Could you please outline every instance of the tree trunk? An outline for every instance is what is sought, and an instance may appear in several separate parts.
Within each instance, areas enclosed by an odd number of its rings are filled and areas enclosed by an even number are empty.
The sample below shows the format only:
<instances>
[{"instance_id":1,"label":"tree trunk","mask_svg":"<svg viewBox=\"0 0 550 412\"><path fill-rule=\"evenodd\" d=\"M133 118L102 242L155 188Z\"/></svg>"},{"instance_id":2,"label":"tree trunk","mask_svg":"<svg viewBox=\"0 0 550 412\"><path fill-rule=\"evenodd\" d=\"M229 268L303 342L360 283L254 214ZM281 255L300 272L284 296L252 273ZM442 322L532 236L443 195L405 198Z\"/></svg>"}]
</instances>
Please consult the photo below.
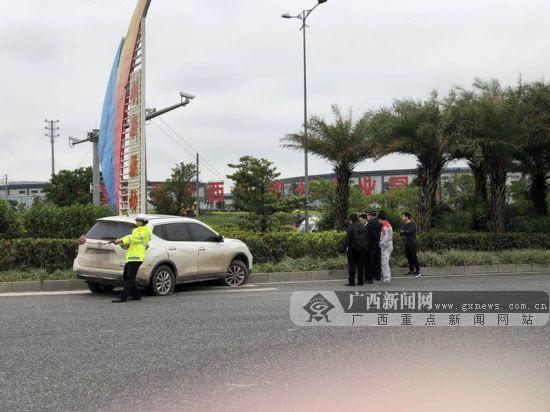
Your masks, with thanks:
<instances>
[{"instance_id":1,"label":"tree trunk","mask_svg":"<svg viewBox=\"0 0 550 412\"><path fill-rule=\"evenodd\" d=\"M473 162L467 162L472 172L474 178L475 186L475 198L483 202L483 205L486 206L488 197L487 184L487 174L484 166Z\"/></svg>"},{"instance_id":2,"label":"tree trunk","mask_svg":"<svg viewBox=\"0 0 550 412\"><path fill-rule=\"evenodd\" d=\"M506 200L506 169L499 165L494 165L494 166L490 174L490 224L491 230L497 233L503 233L504 231L505 212Z\"/></svg>"},{"instance_id":3,"label":"tree trunk","mask_svg":"<svg viewBox=\"0 0 550 412\"><path fill-rule=\"evenodd\" d=\"M546 216L548 211L547 209L546 194L547 196L546 174L544 170L538 170L530 177L531 183L530 190L530 194L534 207L538 216Z\"/></svg>"},{"instance_id":4,"label":"tree trunk","mask_svg":"<svg viewBox=\"0 0 550 412\"><path fill-rule=\"evenodd\" d=\"M436 205L436 197L442 166L441 162L433 162L435 163L420 164L418 170L418 174L420 185L419 216L418 214L417 223L420 231L429 231L433 224L433 217Z\"/></svg>"},{"instance_id":5,"label":"tree trunk","mask_svg":"<svg viewBox=\"0 0 550 412\"><path fill-rule=\"evenodd\" d=\"M338 230L345 230L347 227L347 218L349 203L349 183L352 172L347 166L343 166L334 169L336 176L336 191L335 214L335 228Z\"/></svg>"}]
</instances>

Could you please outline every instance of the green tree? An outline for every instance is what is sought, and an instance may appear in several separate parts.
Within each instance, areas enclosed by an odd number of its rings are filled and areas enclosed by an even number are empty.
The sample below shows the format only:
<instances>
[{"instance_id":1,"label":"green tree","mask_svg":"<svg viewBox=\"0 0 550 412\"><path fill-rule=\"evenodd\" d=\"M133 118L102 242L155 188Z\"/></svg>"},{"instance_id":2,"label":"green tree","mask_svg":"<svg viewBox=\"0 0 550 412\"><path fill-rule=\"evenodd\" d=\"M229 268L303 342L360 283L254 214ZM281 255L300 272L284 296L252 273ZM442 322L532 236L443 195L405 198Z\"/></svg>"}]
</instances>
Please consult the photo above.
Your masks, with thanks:
<instances>
[{"instance_id":1,"label":"green tree","mask_svg":"<svg viewBox=\"0 0 550 412\"><path fill-rule=\"evenodd\" d=\"M249 213L249 222L251 226L265 232L271 227L274 213L281 211L289 211L296 208L296 201L282 199L274 189L274 183L276 179L280 174L270 161L249 156L244 156L239 159L239 164L229 164L228 166L235 170L228 178L234 181L234 186L232 190L234 197L234 206L236 210L241 210Z\"/></svg>"},{"instance_id":2,"label":"green tree","mask_svg":"<svg viewBox=\"0 0 550 412\"><path fill-rule=\"evenodd\" d=\"M183 215L186 209L191 209L195 206L196 198L194 194L196 182L196 166L192 163L187 163L181 162L172 169L171 178L150 193L151 202L155 207L158 214L179 215Z\"/></svg>"},{"instance_id":3,"label":"green tree","mask_svg":"<svg viewBox=\"0 0 550 412\"><path fill-rule=\"evenodd\" d=\"M58 206L69 206L77 204L92 204L92 198L91 186L92 182L92 167L82 168L72 170L61 170L53 176L49 184L44 186L44 190L46 194L46 201L56 204Z\"/></svg>"},{"instance_id":4,"label":"green tree","mask_svg":"<svg viewBox=\"0 0 550 412\"><path fill-rule=\"evenodd\" d=\"M490 188L489 201L490 227L494 232L504 232L506 199L506 185L507 173L511 171L522 140L522 129L526 113L525 106L521 101L523 84L519 84L516 88L509 87L505 88L496 80L486 81L476 79L473 85L475 91L462 93L462 103L468 113L460 119L458 129L472 140L472 144L479 145L489 173Z\"/></svg>"},{"instance_id":5,"label":"green tree","mask_svg":"<svg viewBox=\"0 0 550 412\"><path fill-rule=\"evenodd\" d=\"M337 201L336 192L336 183L329 180L317 180L311 182L310 194L310 198L313 202L318 201L320 204L319 210L321 214L321 220L319 225L321 229L334 229L335 225L334 219ZM364 196L360 188L356 186L350 186L349 191L349 210L356 212L361 213L366 209L369 203L368 198Z\"/></svg>"},{"instance_id":6,"label":"green tree","mask_svg":"<svg viewBox=\"0 0 550 412\"><path fill-rule=\"evenodd\" d=\"M21 214L17 212L16 208L11 207L9 203L4 200L0 200L0 239L11 239L21 237L23 232L23 228L22 223L20 217Z\"/></svg>"},{"instance_id":7,"label":"green tree","mask_svg":"<svg viewBox=\"0 0 550 412\"><path fill-rule=\"evenodd\" d=\"M308 135L306 139L303 133L290 134L283 138L283 147L295 150L307 150L317 156L328 161L331 165L336 176L336 201L334 209L335 228L342 231L346 226L349 203L350 188L349 184L353 171L359 163L372 156L371 146L367 143L366 120L362 117L357 123L353 122L351 112L344 116L338 106L333 105L332 110L335 117L335 122L330 124L320 117L312 116L308 123Z\"/></svg>"},{"instance_id":8,"label":"green tree","mask_svg":"<svg viewBox=\"0 0 550 412\"><path fill-rule=\"evenodd\" d=\"M548 215L548 206L546 201L547 193L547 181L550 176L550 84L543 81L538 81L520 86L522 102L525 106L526 114L523 125L524 137L516 154L516 169L528 176L531 182L529 192L536 214L540 216Z\"/></svg>"},{"instance_id":9,"label":"green tree","mask_svg":"<svg viewBox=\"0 0 550 412\"><path fill-rule=\"evenodd\" d=\"M456 135L453 131L455 126L452 111L448 110L450 99L440 99L435 90L426 101L408 99L402 100L396 100L391 108L383 108L377 111L368 113L369 125L369 138L378 159L390 154L407 154L416 156L418 165L418 185L420 186L418 224L420 229L426 231L432 227L434 214L436 206L436 195L440 177L443 168L452 158L452 152L455 148L456 140Z\"/></svg>"}]
</instances>

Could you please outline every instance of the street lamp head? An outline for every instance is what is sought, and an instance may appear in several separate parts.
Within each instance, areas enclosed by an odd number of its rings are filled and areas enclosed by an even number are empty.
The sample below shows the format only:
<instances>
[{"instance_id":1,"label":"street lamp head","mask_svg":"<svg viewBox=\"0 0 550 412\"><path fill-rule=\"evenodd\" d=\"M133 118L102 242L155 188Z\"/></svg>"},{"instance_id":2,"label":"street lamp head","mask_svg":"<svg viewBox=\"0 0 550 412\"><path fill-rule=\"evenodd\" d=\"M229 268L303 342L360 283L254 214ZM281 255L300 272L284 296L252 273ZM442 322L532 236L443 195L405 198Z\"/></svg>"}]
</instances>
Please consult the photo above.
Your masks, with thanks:
<instances>
[{"instance_id":1,"label":"street lamp head","mask_svg":"<svg viewBox=\"0 0 550 412\"><path fill-rule=\"evenodd\" d=\"M321 4L327 2L327 0L318 0L318 4Z\"/></svg>"},{"instance_id":2,"label":"street lamp head","mask_svg":"<svg viewBox=\"0 0 550 412\"><path fill-rule=\"evenodd\" d=\"M285 13L281 15L282 18L286 18L288 19L293 17L288 13Z\"/></svg>"}]
</instances>

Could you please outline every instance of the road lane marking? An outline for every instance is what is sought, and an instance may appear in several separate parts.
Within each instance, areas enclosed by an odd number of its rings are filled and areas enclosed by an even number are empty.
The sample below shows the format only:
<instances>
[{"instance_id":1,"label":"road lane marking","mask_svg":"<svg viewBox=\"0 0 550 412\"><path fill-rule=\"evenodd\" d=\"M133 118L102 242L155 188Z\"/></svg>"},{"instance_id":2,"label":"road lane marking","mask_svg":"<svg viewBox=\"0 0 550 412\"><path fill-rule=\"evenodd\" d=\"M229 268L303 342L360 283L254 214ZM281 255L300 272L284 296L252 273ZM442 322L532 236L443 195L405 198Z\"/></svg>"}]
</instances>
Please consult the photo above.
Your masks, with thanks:
<instances>
[{"instance_id":1,"label":"road lane marking","mask_svg":"<svg viewBox=\"0 0 550 412\"><path fill-rule=\"evenodd\" d=\"M191 293L204 294L216 292L227 293L257 292L264 291L276 291L280 290L279 288L269 287L265 287L267 288L233 289L216 289L211 291L209 290L188 290L187 292L183 291L180 293L187 294Z\"/></svg>"},{"instance_id":2,"label":"road lane marking","mask_svg":"<svg viewBox=\"0 0 550 412\"><path fill-rule=\"evenodd\" d=\"M392 277L392 281L400 279L412 280L425 279L435 278L458 277L494 276L517 275L550 275L550 273L546 272L491 272L493 273L471 274L454 274L432 275L424 275L418 278L399 276ZM342 278L335 279L315 280L285 281L281 282L267 282L261 284L263 285L289 284L302 283L316 283L335 282L339 282L348 280L346 276ZM382 285L384 283L374 281L376 282L372 284L378 283Z\"/></svg>"},{"instance_id":3,"label":"road lane marking","mask_svg":"<svg viewBox=\"0 0 550 412\"><path fill-rule=\"evenodd\" d=\"M88 295L92 292L85 290L79 290L75 291L56 291L18 292L14 292L0 293L0 297L17 297L40 296L72 295ZM225 293L246 292L275 291L281 290L273 287L261 288L263 287L251 288L228 289L227 287L222 287L219 289L215 288L209 289L200 289L177 292L174 294L196 293L205 294L219 292Z\"/></svg>"},{"instance_id":4,"label":"road lane marking","mask_svg":"<svg viewBox=\"0 0 550 412\"><path fill-rule=\"evenodd\" d=\"M86 290L77 290L73 291L48 291L26 292L14 292L0 293L0 297L8 297L29 296L44 296L67 295L80 295L91 294L91 292Z\"/></svg>"}]
</instances>

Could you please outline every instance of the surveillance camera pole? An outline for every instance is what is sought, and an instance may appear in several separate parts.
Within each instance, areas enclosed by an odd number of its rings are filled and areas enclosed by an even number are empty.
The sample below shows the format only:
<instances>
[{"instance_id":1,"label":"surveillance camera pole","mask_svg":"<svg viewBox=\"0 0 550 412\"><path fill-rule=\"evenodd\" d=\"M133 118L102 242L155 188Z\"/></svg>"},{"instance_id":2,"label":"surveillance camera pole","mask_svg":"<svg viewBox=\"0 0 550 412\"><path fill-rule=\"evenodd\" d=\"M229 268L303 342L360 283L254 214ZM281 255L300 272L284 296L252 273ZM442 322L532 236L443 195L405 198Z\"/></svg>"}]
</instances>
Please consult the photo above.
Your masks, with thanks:
<instances>
[{"instance_id":1,"label":"surveillance camera pole","mask_svg":"<svg viewBox=\"0 0 550 412\"><path fill-rule=\"evenodd\" d=\"M75 145L87 142L92 142L93 146L93 168L92 166L93 174L92 188L93 198L93 204L99 206L100 204L100 171L98 150L99 134L99 129L94 129L87 133L87 137L83 139L77 139L69 136L69 146L74 147Z\"/></svg>"},{"instance_id":2,"label":"surveillance camera pole","mask_svg":"<svg viewBox=\"0 0 550 412\"><path fill-rule=\"evenodd\" d=\"M181 101L180 102L176 104L157 111L156 108L147 109L146 120L150 120L156 117L171 111L180 107L184 107L190 103L190 99L195 98L193 97L187 97L182 95L181 97Z\"/></svg>"}]
</instances>

